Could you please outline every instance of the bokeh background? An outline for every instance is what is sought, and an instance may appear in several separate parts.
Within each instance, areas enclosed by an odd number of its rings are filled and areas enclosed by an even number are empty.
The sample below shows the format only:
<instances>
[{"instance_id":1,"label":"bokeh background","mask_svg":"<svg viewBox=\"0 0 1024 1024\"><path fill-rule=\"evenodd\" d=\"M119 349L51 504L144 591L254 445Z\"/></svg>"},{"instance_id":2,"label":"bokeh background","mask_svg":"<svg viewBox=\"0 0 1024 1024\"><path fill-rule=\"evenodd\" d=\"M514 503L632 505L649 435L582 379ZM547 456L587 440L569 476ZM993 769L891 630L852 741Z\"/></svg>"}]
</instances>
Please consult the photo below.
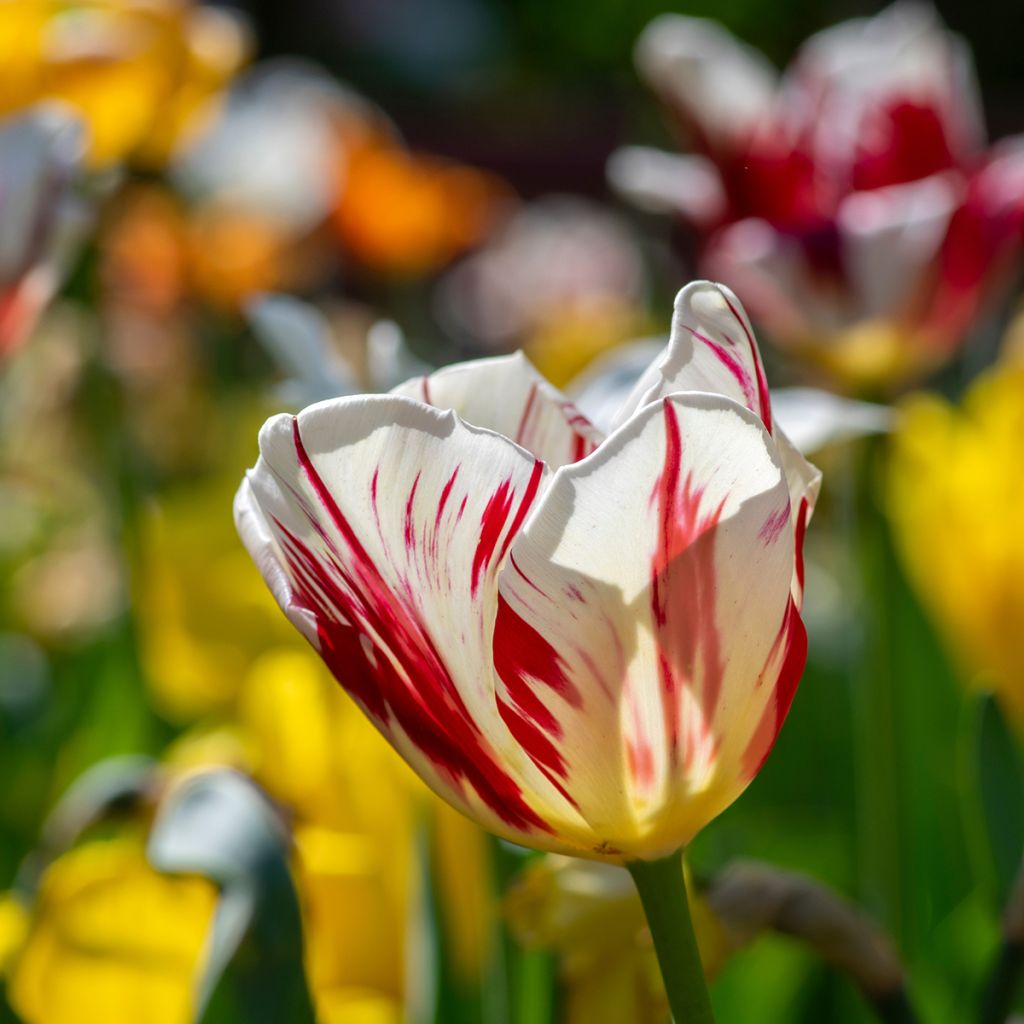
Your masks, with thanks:
<instances>
[{"instance_id":1,"label":"bokeh background","mask_svg":"<svg viewBox=\"0 0 1024 1024\"><path fill-rule=\"evenodd\" d=\"M307 988L320 1022L486 1024L664 1020L652 958L632 903L607 879L579 881L487 837L438 804L364 723L274 607L234 534L230 503L265 416L339 391L386 388L428 366L521 346L560 387L623 341L666 334L675 291L699 274L700 234L674 218L638 210L608 186L607 159L625 144L679 149L669 118L634 66L634 43L646 24L665 11L714 18L783 68L809 34L881 5L791 0L674 4L650 0L264 0L225 9L200 33L184 3L122 61L116 55L138 26L62 22L60 68L39 92L85 108L94 132L72 186L82 213L59 230L74 237L45 310L0 351L0 883L1 1019L36 1024L186 1024L201 977L216 990L204 1022L303 1020L280 993ZM807 546L810 662L778 746L751 789L693 843L688 864L699 886L740 858L811 877L862 908L899 950L922 1020L967 1021L1000 952L1000 924L1024 842L1024 810L1011 697L997 706L967 683L979 674L947 624L999 589L996 645L1018 645L1024 604L1008 585L956 564L957 532L926 535L952 566L930 580L915 545L930 518L954 519L955 498L927 509L930 470L919 453L961 443L911 393L921 387L956 403L998 364L1004 392L972 400L1006 412L948 487L973 494L979 520L954 523L1006 559L1024 507L1016 490L987 489L988 473L1020 478L1024 385L1013 369L1020 282L1016 275L949 358L915 378L861 389L762 341L771 385L811 384L894 408L894 432L851 430L814 453L827 481ZM720 1022L858 1022L876 1018L857 986L811 944L768 928L746 943L704 907L703 934ZM169 813L175 786L211 764L237 768L270 795L288 838L263 835L239 794L226 792L225 833L255 852L229 879L217 864L218 829L168 875L144 853L157 831L198 827ZM1024 7L978 0L938 3L939 16L972 47L990 139L1024 132ZM58 60L32 33L73 5L8 0L0 18L0 115L17 116L35 100L24 65ZM229 892L257 894L239 951L211 922ZM253 301L268 292L301 296L303 303ZM113 18L129 2L92 5Z\"/></svg>"}]
</instances>

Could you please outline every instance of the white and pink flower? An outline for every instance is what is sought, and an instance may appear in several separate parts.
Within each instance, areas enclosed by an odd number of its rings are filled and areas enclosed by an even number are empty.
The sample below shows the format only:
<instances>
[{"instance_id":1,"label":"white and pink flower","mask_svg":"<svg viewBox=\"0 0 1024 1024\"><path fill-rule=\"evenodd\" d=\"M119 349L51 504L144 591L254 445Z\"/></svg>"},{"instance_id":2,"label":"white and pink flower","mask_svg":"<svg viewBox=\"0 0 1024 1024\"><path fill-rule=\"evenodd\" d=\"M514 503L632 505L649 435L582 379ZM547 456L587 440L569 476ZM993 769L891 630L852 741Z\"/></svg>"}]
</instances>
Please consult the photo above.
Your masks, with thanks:
<instances>
[{"instance_id":1,"label":"white and pink flower","mask_svg":"<svg viewBox=\"0 0 1024 1024\"><path fill-rule=\"evenodd\" d=\"M735 799L758 772L786 716L804 664L807 640L801 619L803 535L821 479L776 427L757 345L743 310L729 289L699 281L679 293L671 341L619 412L618 425L605 438L519 354L464 363L409 382L388 395L336 398L267 422L260 435L260 459L237 493L236 518L241 536L282 608L388 740L438 794L498 834L529 846L613 861L659 857L679 848Z\"/></svg>"},{"instance_id":2,"label":"white and pink flower","mask_svg":"<svg viewBox=\"0 0 1024 1024\"><path fill-rule=\"evenodd\" d=\"M702 270L736 288L778 342L808 351L818 348L825 364L866 383L911 378L939 364L955 350L1007 277L1024 242L1024 138L1006 139L986 151L980 103L969 50L961 38L948 31L930 5L900 1L873 18L850 20L809 38L781 77L761 55L712 22L675 15L663 15L647 28L636 45L639 72L662 99L694 154L678 156L633 147L614 154L608 170L614 185L644 207L676 214L700 232Z\"/></svg>"}]
</instances>

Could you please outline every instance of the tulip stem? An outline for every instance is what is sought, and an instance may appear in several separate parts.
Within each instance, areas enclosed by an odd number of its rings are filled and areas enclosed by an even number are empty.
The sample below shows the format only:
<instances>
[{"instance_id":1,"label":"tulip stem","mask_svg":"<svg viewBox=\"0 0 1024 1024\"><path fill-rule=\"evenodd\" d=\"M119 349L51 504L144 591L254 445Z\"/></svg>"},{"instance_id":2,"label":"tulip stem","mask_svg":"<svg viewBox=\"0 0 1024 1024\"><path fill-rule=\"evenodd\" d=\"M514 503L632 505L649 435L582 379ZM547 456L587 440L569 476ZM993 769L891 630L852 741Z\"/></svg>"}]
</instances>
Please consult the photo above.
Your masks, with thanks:
<instances>
[{"instance_id":1,"label":"tulip stem","mask_svg":"<svg viewBox=\"0 0 1024 1024\"><path fill-rule=\"evenodd\" d=\"M682 866L681 854L677 853L656 861L634 861L626 865L638 890L651 934L675 1024L714 1024L713 1012L693 927Z\"/></svg>"}]
</instances>

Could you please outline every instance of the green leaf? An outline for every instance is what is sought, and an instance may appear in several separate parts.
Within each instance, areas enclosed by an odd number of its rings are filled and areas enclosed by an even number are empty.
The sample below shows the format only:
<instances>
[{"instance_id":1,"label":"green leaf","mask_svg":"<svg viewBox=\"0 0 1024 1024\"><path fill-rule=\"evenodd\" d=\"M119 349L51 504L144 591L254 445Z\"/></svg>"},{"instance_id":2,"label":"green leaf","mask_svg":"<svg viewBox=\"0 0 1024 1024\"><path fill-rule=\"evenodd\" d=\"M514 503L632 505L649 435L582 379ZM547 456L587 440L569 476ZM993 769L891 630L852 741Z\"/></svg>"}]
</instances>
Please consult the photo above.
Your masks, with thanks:
<instances>
[{"instance_id":1,"label":"green leaf","mask_svg":"<svg viewBox=\"0 0 1024 1024\"><path fill-rule=\"evenodd\" d=\"M996 701L989 695L978 699L974 716L971 747L973 784L969 793L967 815L977 823L977 846L982 873L989 885L995 906L1003 908L1008 898L1024 852L1024 775L1020 751Z\"/></svg>"}]
</instances>

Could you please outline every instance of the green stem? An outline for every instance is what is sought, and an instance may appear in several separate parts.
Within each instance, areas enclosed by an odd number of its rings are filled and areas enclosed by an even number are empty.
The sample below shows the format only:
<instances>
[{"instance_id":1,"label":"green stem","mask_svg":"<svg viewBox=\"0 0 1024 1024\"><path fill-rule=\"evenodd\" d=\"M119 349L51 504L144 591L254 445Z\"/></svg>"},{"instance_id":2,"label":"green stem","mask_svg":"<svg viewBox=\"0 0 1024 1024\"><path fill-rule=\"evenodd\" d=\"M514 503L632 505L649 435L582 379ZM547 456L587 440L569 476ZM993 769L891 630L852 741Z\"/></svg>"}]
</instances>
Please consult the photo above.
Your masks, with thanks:
<instances>
[{"instance_id":1,"label":"green stem","mask_svg":"<svg viewBox=\"0 0 1024 1024\"><path fill-rule=\"evenodd\" d=\"M626 865L638 890L653 940L670 1007L676 1024L714 1024L713 1013L691 919L683 871L681 854L677 853L658 861L635 861Z\"/></svg>"}]
</instances>

